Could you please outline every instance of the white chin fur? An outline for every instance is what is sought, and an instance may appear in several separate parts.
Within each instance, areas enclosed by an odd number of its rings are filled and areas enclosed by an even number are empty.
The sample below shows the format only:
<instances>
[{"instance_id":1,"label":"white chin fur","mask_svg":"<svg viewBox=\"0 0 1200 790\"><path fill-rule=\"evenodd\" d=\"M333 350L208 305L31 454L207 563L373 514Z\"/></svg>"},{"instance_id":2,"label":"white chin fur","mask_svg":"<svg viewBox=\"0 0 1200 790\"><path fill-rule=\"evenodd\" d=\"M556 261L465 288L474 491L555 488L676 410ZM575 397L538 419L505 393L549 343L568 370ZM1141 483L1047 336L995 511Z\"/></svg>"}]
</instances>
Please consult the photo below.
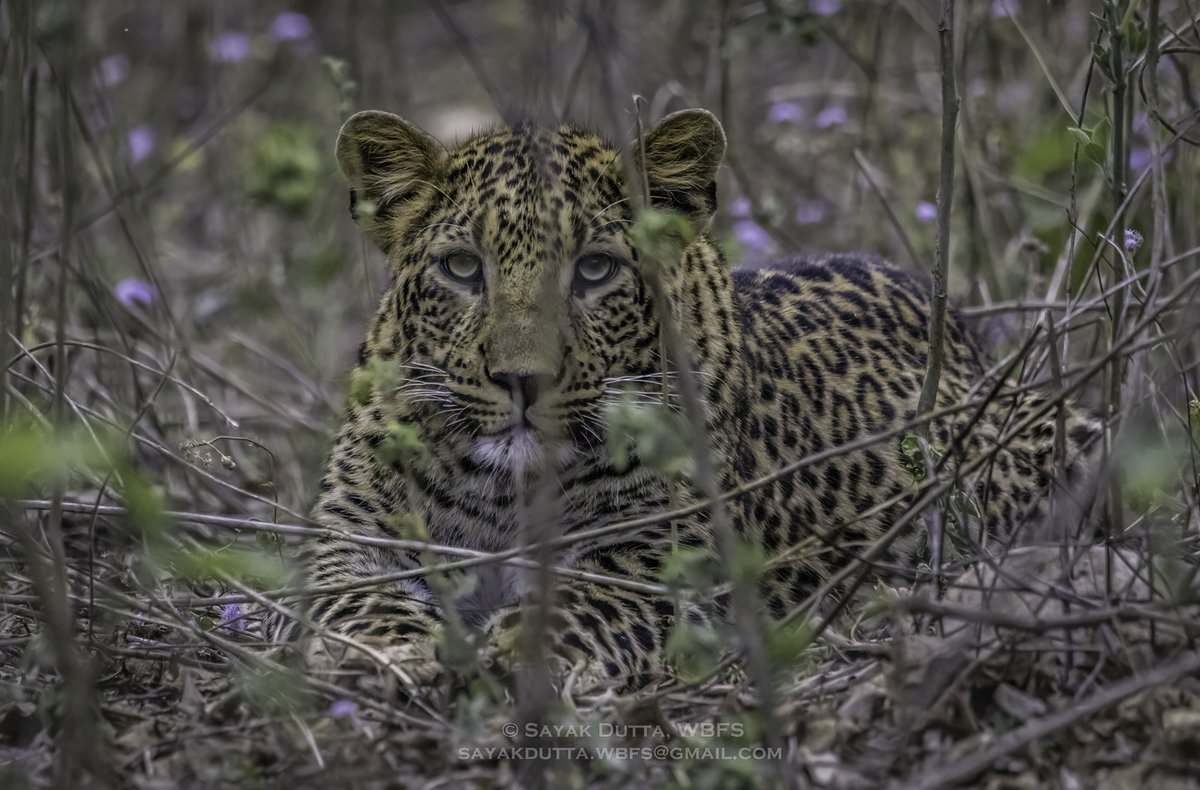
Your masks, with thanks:
<instances>
[{"instance_id":1,"label":"white chin fur","mask_svg":"<svg viewBox=\"0 0 1200 790\"><path fill-rule=\"evenodd\" d=\"M575 452L571 445L566 443L557 443L549 449L533 432L526 430L515 430L499 436L485 437L477 440L472 450L472 457L475 462L483 466L500 469L507 469L517 474L522 474L527 471L536 471L546 460L547 451L551 451L551 461L558 466L564 465L574 457Z\"/></svg>"}]
</instances>

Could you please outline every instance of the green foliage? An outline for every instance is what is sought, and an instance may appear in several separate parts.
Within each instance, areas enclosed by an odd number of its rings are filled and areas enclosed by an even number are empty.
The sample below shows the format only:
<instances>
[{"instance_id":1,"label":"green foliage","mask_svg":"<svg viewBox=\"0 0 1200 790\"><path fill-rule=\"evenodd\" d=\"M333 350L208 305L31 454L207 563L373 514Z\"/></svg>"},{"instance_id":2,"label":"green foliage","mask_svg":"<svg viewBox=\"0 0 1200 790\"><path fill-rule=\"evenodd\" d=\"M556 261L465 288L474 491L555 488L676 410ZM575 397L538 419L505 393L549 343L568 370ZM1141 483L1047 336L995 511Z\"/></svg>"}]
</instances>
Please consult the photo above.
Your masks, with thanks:
<instances>
[{"instance_id":1,"label":"green foliage","mask_svg":"<svg viewBox=\"0 0 1200 790\"><path fill-rule=\"evenodd\" d=\"M767 570L767 557L762 547L756 544L739 538L734 548L732 560L729 567L734 585L756 586L764 576Z\"/></svg>"},{"instance_id":2,"label":"green foliage","mask_svg":"<svg viewBox=\"0 0 1200 790\"><path fill-rule=\"evenodd\" d=\"M242 667L235 677L235 688L242 701L256 714L273 716L293 714L311 708L316 702L302 675L292 669L275 665L256 667Z\"/></svg>"},{"instance_id":3,"label":"green foliage","mask_svg":"<svg viewBox=\"0 0 1200 790\"><path fill-rule=\"evenodd\" d=\"M791 37L801 45L807 47L815 46L820 41L822 32L829 28L830 22L828 17L808 11L802 7L798 10L792 10L775 3L766 4L768 15L768 23L771 30L781 35Z\"/></svg>"},{"instance_id":4,"label":"green foliage","mask_svg":"<svg viewBox=\"0 0 1200 790\"><path fill-rule=\"evenodd\" d=\"M365 365L355 370L351 379L350 392L351 401L362 406L369 403L376 392L384 394L391 392L401 383L401 376L397 367L378 357L373 357Z\"/></svg>"},{"instance_id":5,"label":"green foliage","mask_svg":"<svg viewBox=\"0 0 1200 790\"><path fill-rule=\"evenodd\" d=\"M48 491L55 486L65 486L82 472L102 466L107 455L81 431L56 432L46 428L31 426L10 426L0 432L0 499L18 498L36 491Z\"/></svg>"},{"instance_id":6,"label":"green foliage","mask_svg":"<svg viewBox=\"0 0 1200 790\"><path fill-rule=\"evenodd\" d=\"M871 594L863 604L857 615L857 621L860 622L891 613L899 598L895 589L881 580L876 580L871 590ZM923 532L917 537L928 538L927 533ZM928 565L924 571L929 571Z\"/></svg>"},{"instance_id":7,"label":"green foliage","mask_svg":"<svg viewBox=\"0 0 1200 790\"><path fill-rule=\"evenodd\" d=\"M352 112L358 87L358 83L350 76L349 64L343 59L331 56L326 56L321 59L321 63L327 75L337 90L339 97L339 115L344 116Z\"/></svg>"},{"instance_id":8,"label":"green foliage","mask_svg":"<svg viewBox=\"0 0 1200 790\"><path fill-rule=\"evenodd\" d=\"M236 544L224 546L181 546L168 515L163 489L137 473L127 473L121 491L131 521L141 538L143 553L137 572L145 585L153 585L161 576L194 582L234 580L259 589L277 587L287 579L287 570L279 554L279 536L262 532L256 533L256 544Z\"/></svg>"},{"instance_id":9,"label":"green foliage","mask_svg":"<svg viewBox=\"0 0 1200 790\"><path fill-rule=\"evenodd\" d=\"M430 538L426 524L422 515L416 512L405 510L388 516L388 524L401 539L429 542Z\"/></svg>"},{"instance_id":10,"label":"green foliage","mask_svg":"<svg viewBox=\"0 0 1200 790\"><path fill-rule=\"evenodd\" d=\"M943 457L946 451L945 447L935 442L931 443L913 433L909 433L902 438L900 446L902 462L908 472L912 475L914 482L919 483L925 479L930 465Z\"/></svg>"},{"instance_id":11,"label":"green foliage","mask_svg":"<svg viewBox=\"0 0 1200 790\"><path fill-rule=\"evenodd\" d=\"M1074 147L1073 131L1057 123L1045 126L1040 133L1030 138L1020 149L1014 164L1017 174L1033 181L1044 181L1057 175L1069 172L1072 166Z\"/></svg>"},{"instance_id":12,"label":"green foliage","mask_svg":"<svg viewBox=\"0 0 1200 790\"><path fill-rule=\"evenodd\" d=\"M1111 120L1106 116L1089 129L1071 126L1067 130L1077 141L1081 147L1081 153L1089 160L1103 169L1107 159L1111 129Z\"/></svg>"},{"instance_id":13,"label":"green foliage","mask_svg":"<svg viewBox=\"0 0 1200 790\"><path fill-rule=\"evenodd\" d=\"M982 518L983 511L975 493L963 480L938 498L936 505L942 517L943 538L941 562L957 563L970 554L970 543L967 531L970 521ZM901 463L912 476L914 488L924 482L930 470L942 463L942 475L951 476L955 471L954 457L948 455L945 446L910 433L902 437L900 444ZM933 546L929 523L922 517L919 521L921 528L916 531L914 556L931 559ZM922 576L930 575L932 570L929 564L922 562L918 568Z\"/></svg>"},{"instance_id":14,"label":"green foliage","mask_svg":"<svg viewBox=\"0 0 1200 790\"><path fill-rule=\"evenodd\" d=\"M323 288L333 282L343 271L345 260L344 252L336 246L329 246L320 249L310 256L307 271L309 283L316 288Z\"/></svg>"},{"instance_id":15,"label":"green foliage","mask_svg":"<svg viewBox=\"0 0 1200 790\"><path fill-rule=\"evenodd\" d=\"M769 663L773 670L781 672L795 669L804 657L813 642L813 634L811 626L808 622L793 624L779 624L768 620L764 641Z\"/></svg>"},{"instance_id":16,"label":"green foliage","mask_svg":"<svg viewBox=\"0 0 1200 790\"><path fill-rule=\"evenodd\" d=\"M675 590L693 590L711 587L718 583L720 578L720 564L710 552L695 548L677 547L671 552L659 573L659 581Z\"/></svg>"},{"instance_id":17,"label":"green foliage","mask_svg":"<svg viewBox=\"0 0 1200 790\"><path fill-rule=\"evenodd\" d=\"M646 207L638 215L637 219L629 229L630 237L641 254L643 265L649 277L653 277L660 267L678 260L680 251L690 243L695 234L695 229L687 219L677 213Z\"/></svg>"},{"instance_id":18,"label":"green foliage","mask_svg":"<svg viewBox=\"0 0 1200 790\"><path fill-rule=\"evenodd\" d=\"M316 147L311 130L306 126L280 125L262 136L252 150L250 165L246 180L247 194L253 199L278 208L288 214L298 215L306 209L322 185L323 159Z\"/></svg>"},{"instance_id":19,"label":"green foliage","mask_svg":"<svg viewBox=\"0 0 1200 790\"><path fill-rule=\"evenodd\" d=\"M389 465L403 466L419 459L425 450L419 426L415 424L392 421L387 424L387 435L375 450L376 456L380 462Z\"/></svg>"},{"instance_id":20,"label":"green foliage","mask_svg":"<svg viewBox=\"0 0 1200 790\"><path fill-rule=\"evenodd\" d=\"M615 401L605 406L604 419L607 431L607 443L614 468L621 470L627 468L631 456L635 454L646 466L673 477L690 477L695 471L686 419L676 411L660 403L649 403L632 393L625 393Z\"/></svg>"},{"instance_id":21,"label":"green foliage","mask_svg":"<svg viewBox=\"0 0 1200 790\"><path fill-rule=\"evenodd\" d=\"M1183 557L1176 544L1172 544L1173 556L1154 555L1153 560L1151 582L1152 591L1155 596L1168 601L1187 601L1194 600L1196 591L1196 565L1190 558Z\"/></svg>"},{"instance_id":22,"label":"green foliage","mask_svg":"<svg viewBox=\"0 0 1200 790\"><path fill-rule=\"evenodd\" d=\"M139 530L147 544L156 545L168 534L169 521L166 516L167 506L162 488L141 476L135 475L128 478L122 488L122 494L132 522Z\"/></svg>"},{"instance_id":23,"label":"green foliage","mask_svg":"<svg viewBox=\"0 0 1200 790\"><path fill-rule=\"evenodd\" d=\"M287 577L287 569L277 555L254 547L236 545L217 548L200 546L180 551L173 556L172 565L184 578L198 580L230 578L260 589L268 589L279 586Z\"/></svg>"},{"instance_id":24,"label":"green foliage","mask_svg":"<svg viewBox=\"0 0 1200 790\"><path fill-rule=\"evenodd\" d=\"M1124 495L1130 508L1138 512L1147 513L1164 508L1172 508L1180 504L1173 491L1177 490L1180 471L1189 467L1181 465L1180 449L1157 442L1145 442L1138 444L1123 455L1123 477Z\"/></svg>"},{"instance_id":25,"label":"green foliage","mask_svg":"<svg viewBox=\"0 0 1200 790\"><path fill-rule=\"evenodd\" d=\"M686 682L698 681L714 672L719 664L719 659L724 647L724 641L716 630L711 625L694 623L686 617L678 617L669 634L664 648L666 658L680 678Z\"/></svg>"},{"instance_id":26,"label":"green foliage","mask_svg":"<svg viewBox=\"0 0 1200 790\"><path fill-rule=\"evenodd\" d=\"M1148 30L1131 14L1120 26L1120 44L1126 69L1121 75L1117 75L1113 55L1113 40L1108 22L1101 14L1092 14L1098 27L1106 33L1106 41L1093 43L1092 52L1093 61L1110 83L1125 79L1129 72L1129 68L1138 55L1145 51L1148 43ZM1110 5L1109 13L1118 13L1117 7Z\"/></svg>"}]
</instances>

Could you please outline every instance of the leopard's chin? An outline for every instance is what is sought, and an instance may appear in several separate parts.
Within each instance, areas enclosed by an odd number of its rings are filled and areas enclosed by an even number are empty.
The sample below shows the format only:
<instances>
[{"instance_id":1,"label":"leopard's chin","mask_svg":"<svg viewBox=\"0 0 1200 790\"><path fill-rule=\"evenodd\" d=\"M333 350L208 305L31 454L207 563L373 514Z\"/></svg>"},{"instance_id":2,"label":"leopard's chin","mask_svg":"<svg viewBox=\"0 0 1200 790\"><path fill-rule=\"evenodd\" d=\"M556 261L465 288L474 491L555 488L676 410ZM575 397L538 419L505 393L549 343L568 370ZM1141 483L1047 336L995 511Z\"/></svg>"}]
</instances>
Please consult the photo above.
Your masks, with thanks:
<instances>
[{"instance_id":1,"label":"leopard's chin","mask_svg":"<svg viewBox=\"0 0 1200 790\"><path fill-rule=\"evenodd\" d=\"M544 434L525 426L516 426L498 433L482 436L476 439L471 450L472 458L476 463L487 468L507 470L516 475L536 474L548 467L563 468L579 454L573 443L559 439L549 439Z\"/></svg>"}]
</instances>

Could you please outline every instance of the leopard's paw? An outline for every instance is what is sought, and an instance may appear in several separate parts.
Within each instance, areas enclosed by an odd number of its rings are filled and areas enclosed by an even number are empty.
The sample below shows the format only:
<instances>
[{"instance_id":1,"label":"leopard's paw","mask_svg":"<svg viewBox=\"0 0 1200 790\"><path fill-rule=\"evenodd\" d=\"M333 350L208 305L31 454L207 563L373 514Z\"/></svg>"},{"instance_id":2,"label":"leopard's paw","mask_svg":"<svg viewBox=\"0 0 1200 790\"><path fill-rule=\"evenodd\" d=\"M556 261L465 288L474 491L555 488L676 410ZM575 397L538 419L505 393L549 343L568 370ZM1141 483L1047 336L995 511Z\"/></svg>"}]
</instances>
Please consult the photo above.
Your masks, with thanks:
<instances>
[{"instance_id":1,"label":"leopard's paw","mask_svg":"<svg viewBox=\"0 0 1200 790\"><path fill-rule=\"evenodd\" d=\"M444 673L444 668L437 655L437 642L432 639L422 639L397 643L393 640L374 637L335 637L326 635L313 638L306 653L307 664L314 674L334 682L370 677L378 678L389 691L404 691L416 693L436 685Z\"/></svg>"},{"instance_id":2,"label":"leopard's paw","mask_svg":"<svg viewBox=\"0 0 1200 790\"><path fill-rule=\"evenodd\" d=\"M532 651L522 650L520 625L505 625L492 630L482 653L483 662L496 676L512 682L524 673L548 671L556 688L563 693L595 691L622 685L623 679L612 677L601 661L578 650L569 648L557 641L548 648Z\"/></svg>"}]
</instances>

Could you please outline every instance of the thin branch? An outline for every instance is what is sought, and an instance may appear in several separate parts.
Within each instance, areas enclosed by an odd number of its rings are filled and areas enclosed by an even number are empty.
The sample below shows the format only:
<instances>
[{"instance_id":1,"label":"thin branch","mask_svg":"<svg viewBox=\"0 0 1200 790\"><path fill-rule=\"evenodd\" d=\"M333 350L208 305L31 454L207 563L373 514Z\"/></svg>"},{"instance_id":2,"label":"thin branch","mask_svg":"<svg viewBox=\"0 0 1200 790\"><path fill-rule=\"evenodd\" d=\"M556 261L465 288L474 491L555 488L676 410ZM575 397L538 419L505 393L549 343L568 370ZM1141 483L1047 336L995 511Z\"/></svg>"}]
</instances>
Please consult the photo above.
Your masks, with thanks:
<instances>
[{"instance_id":1,"label":"thin branch","mask_svg":"<svg viewBox=\"0 0 1200 790\"><path fill-rule=\"evenodd\" d=\"M954 33L953 0L942 0L942 13L938 28L942 94L942 118L940 182L937 198L937 239L934 265L932 271L932 294L929 328L929 346L926 372L917 407L917 414L927 414L934 409L943 363L951 213L953 198L956 123L959 103L955 84L953 39ZM922 430L928 432L927 423Z\"/></svg>"}]
</instances>

